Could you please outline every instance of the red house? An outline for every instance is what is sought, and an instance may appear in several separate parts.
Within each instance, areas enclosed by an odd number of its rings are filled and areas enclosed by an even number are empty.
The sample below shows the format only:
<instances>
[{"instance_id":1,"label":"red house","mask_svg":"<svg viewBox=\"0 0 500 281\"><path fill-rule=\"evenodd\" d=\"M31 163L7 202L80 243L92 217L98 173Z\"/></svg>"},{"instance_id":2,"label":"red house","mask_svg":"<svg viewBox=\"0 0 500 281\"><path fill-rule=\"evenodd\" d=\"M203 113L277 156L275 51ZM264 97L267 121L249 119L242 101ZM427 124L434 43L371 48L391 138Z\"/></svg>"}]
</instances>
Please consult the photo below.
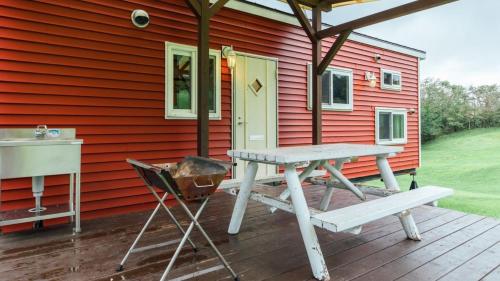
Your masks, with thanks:
<instances>
[{"instance_id":1,"label":"red house","mask_svg":"<svg viewBox=\"0 0 500 281\"><path fill-rule=\"evenodd\" d=\"M117 0L61 1L48 0L38 1L5 0L0 2L2 14L0 29L0 127L34 127L40 123L52 127L76 128L78 138L83 139L82 156L82 217L89 218L148 208L154 205L154 200L124 160L128 157L154 162L171 162L196 153L197 20L184 1L121 1ZM211 157L227 159L226 151L232 148L257 148L311 144L312 123L310 85L311 42L293 15L247 2L232 0L211 20L209 101L210 119L209 151ZM404 152L390 160L395 172L416 169L420 163L419 112L419 61L425 58L425 52L354 32L349 37L323 75L323 110L322 121L323 143L347 142L351 143L399 145L404 146ZM26 208L32 205L31 180L2 181L1 210ZM46 179L45 203L51 204L67 201L67 178L55 176ZM346 164L345 174L352 178L375 176L378 172L373 159L361 159L355 163ZM145 28L138 28L131 22L131 14L136 8L149 12L150 24ZM221 52L224 46L231 46L236 53L235 67L231 70ZM322 50L326 53L334 39L326 39ZM241 170L237 169L234 176L241 176ZM276 172L270 168L262 171L269 173Z\"/></svg>"}]
</instances>

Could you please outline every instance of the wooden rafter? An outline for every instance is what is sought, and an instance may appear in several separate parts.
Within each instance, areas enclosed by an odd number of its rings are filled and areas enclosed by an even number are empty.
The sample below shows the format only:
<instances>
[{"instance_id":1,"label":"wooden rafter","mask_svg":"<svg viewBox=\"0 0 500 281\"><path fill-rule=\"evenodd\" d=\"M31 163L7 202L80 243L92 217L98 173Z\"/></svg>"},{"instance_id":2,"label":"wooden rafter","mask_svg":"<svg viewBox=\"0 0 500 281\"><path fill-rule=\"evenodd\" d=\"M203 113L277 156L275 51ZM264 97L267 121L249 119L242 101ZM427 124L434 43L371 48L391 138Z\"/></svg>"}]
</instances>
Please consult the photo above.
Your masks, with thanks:
<instances>
[{"instance_id":1,"label":"wooden rafter","mask_svg":"<svg viewBox=\"0 0 500 281\"><path fill-rule=\"evenodd\" d=\"M312 27L310 23L299 4L297 0L287 0L287 1L291 8L294 14L303 28L307 35L311 41L316 40L315 32Z\"/></svg>"},{"instance_id":2,"label":"wooden rafter","mask_svg":"<svg viewBox=\"0 0 500 281\"><path fill-rule=\"evenodd\" d=\"M218 13L222 7L224 7L226 3L227 3L231 0L218 0L217 2L213 3L210 7L210 11L211 17Z\"/></svg>"},{"instance_id":3,"label":"wooden rafter","mask_svg":"<svg viewBox=\"0 0 500 281\"><path fill-rule=\"evenodd\" d=\"M428 0L424 1L420 0L406 4L377 13L364 17L348 22L319 31L318 30L317 37L320 39L333 36L349 30L353 30L371 25L403 16L408 15L413 13L449 3L453 2L458 0Z\"/></svg>"},{"instance_id":4,"label":"wooden rafter","mask_svg":"<svg viewBox=\"0 0 500 281\"><path fill-rule=\"evenodd\" d=\"M307 6L312 8L313 7L314 7L318 6L321 1L322 0L297 0L297 1L299 4Z\"/></svg>"},{"instance_id":5,"label":"wooden rafter","mask_svg":"<svg viewBox=\"0 0 500 281\"><path fill-rule=\"evenodd\" d=\"M348 38L352 31L346 31L339 35L339 36L333 44L327 53L322 60L318 67L318 72L319 74L323 74L326 69L329 65L344 43Z\"/></svg>"},{"instance_id":6,"label":"wooden rafter","mask_svg":"<svg viewBox=\"0 0 500 281\"><path fill-rule=\"evenodd\" d=\"M198 17L201 15L201 7L199 2L197 1L199 0L186 0L187 5L190 7L194 14Z\"/></svg>"}]
</instances>

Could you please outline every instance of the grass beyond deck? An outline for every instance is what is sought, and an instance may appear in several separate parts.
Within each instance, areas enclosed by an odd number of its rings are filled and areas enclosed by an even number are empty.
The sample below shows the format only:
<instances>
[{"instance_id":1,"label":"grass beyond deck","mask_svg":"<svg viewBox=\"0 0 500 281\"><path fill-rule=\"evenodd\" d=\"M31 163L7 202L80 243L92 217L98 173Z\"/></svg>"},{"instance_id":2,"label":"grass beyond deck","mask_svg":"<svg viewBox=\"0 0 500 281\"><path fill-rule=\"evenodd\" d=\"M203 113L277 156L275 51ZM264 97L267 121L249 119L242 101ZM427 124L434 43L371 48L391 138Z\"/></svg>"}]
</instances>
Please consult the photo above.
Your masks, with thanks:
<instances>
[{"instance_id":1,"label":"grass beyond deck","mask_svg":"<svg viewBox=\"0 0 500 281\"><path fill-rule=\"evenodd\" d=\"M418 169L417 181L420 186L431 184L454 188L455 196L440 201L440 206L456 210L500 218L500 128L492 128L488 129L478 129L447 135L422 146L422 168ZM409 188L411 178L407 175L397 177L401 187L404 191ZM383 186L380 181L370 181L369 185Z\"/></svg>"}]
</instances>

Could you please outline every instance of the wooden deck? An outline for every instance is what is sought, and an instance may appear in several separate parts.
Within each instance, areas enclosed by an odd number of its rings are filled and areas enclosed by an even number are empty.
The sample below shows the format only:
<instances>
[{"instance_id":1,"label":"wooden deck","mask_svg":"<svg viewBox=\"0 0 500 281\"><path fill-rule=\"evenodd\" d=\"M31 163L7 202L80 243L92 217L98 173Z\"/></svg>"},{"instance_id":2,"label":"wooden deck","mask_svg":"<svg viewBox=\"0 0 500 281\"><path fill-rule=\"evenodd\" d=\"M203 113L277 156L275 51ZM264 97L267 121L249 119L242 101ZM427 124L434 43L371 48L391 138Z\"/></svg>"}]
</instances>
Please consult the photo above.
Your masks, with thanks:
<instances>
[{"instance_id":1,"label":"wooden deck","mask_svg":"<svg viewBox=\"0 0 500 281\"><path fill-rule=\"evenodd\" d=\"M438 208L423 206L414 210L414 215L423 237L421 242L406 240L400 224L396 217L388 217L366 225L360 235L341 233L335 234L316 229L333 280L481 280L500 280L500 220ZM72 235L69 225L32 233L9 234L0 236L0 280L158 280L176 245L132 254L123 273L115 273L115 269L149 214L135 213L128 215L83 222L81 235ZM209 204L201 222L220 250L244 280L311 280L311 272L301 238L295 216L279 211L271 215L265 206L254 202L250 203L240 234L236 236L230 236L226 233L235 198L223 193L216 193ZM225 268L214 267L220 264L205 245L196 255L186 246L169 277L178 280L231 280ZM147 233L142 244L163 242L179 238L179 234L166 217L162 216L156 220ZM334 209L359 202L350 192L335 189ZM306 195L310 201L319 204L323 188L308 185ZM200 245L205 243L195 231L194 240ZM181 222L187 226L188 221L182 217ZM175 214L180 214L180 208L174 208ZM205 274L192 278L196 272ZM272 188L273 192L279 192L279 188Z\"/></svg>"}]
</instances>

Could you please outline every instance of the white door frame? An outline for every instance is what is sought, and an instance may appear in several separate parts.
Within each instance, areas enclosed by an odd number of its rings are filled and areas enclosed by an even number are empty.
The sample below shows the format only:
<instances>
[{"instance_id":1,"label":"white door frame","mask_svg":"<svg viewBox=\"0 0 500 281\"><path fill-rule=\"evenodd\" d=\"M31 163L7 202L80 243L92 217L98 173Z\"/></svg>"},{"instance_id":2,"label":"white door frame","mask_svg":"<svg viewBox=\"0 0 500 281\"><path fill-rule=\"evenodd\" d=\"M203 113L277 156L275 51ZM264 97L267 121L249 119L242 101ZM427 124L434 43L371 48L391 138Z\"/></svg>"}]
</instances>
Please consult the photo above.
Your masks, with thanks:
<instances>
[{"instance_id":1,"label":"white door frame","mask_svg":"<svg viewBox=\"0 0 500 281\"><path fill-rule=\"evenodd\" d=\"M276 62L276 114L276 147L278 147L279 141L279 90L279 59L275 57L266 56L244 52L236 51L236 55L262 59L271 60ZM235 91L234 70L231 70L231 113L232 111L231 118L231 149L235 149L236 127L234 122L236 118L235 105L236 107L235 98ZM232 169L231 176L233 179L235 176L235 169Z\"/></svg>"}]
</instances>

